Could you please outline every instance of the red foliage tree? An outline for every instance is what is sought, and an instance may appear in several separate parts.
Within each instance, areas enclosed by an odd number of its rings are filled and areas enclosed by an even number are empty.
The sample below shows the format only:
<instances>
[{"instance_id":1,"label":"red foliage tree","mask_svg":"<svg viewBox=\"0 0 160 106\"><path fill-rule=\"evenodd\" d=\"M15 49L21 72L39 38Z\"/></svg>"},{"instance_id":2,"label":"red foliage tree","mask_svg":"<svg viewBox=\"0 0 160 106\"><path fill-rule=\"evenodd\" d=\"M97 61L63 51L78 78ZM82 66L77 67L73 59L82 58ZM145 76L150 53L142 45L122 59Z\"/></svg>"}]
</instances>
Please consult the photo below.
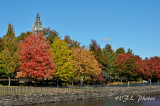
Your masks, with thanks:
<instances>
[{"instance_id":1,"label":"red foliage tree","mask_svg":"<svg viewBox=\"0 0 160 106\"><path fill-rule=\"evenodd\" d=\"M104 74L102 72L97 76L95 77L95 81L96 80L101 83L107 80L104 78Z\"/></svg>"},{"instance_id":2,"label":"red foliage tree","mask_svg":"<svg viewBox=\"0 0 160 106\"><path fill-rule=\"evenodd\" d=\"M160 78L160 57L154 56L156 57L152 57L151 56L150 61L152 65L152 67L151 67L154 73L154 78Z\"/></svg>"},{"instance_id":3,"label":"red foliage tree","mask_svg":"<svg viewBox=\"0 0 160 106\"><path fill-rule=\"evenodd\" d=\"M143 76L148 79L148 82L149 80L151 84L151 80L153 77L154 73L152 69L151 70L152 65L150 60L143 60L143 64L142 62L143 65L141 71Z\"/></svg>"},{"instance_id":4,"label":"red foliage tree","mask_svg":"<svg viewBox=\"0 0 160 106\"><path fill-rule=\"evenodd\" d=\"M141 57L140 57L136 55L132 55L135 61L136 65L136 70L133 72L138 73L138 75L142 76L142 74L144 63Z\"/></svg>"},{"instance_id":5,"label":"red foliage tree","mask_svg":"<svg viewBox=\"0 0 160 106\"><path fill-rule=\"evenodd\" d=\"M31 35L26 37L24 40L24 42L20 42L18 45L19 54L20 60L19 72L17 72L17 78L21 77L37 79L41 80L45 78L52 79L54 74L55 66L52 60L51 59L49 49L49 42L46 42L46 40L42 33L37 35L31 34Z\"/></svg>"},{"instance_id":6,"label":"red foliage tree","mask_svg":"<svg viewBox=\"0 0 160 106\"><path fill-rule=\"evenodd\" d=\"M140 62L139 63L139 68L140 66L139 70L142 75L146 78L147 78L150 83L151 83L151 79L154 78L160 78L160 57L158 57L154 56L156 57L151 57L150 59L146 59Z\"/></svg>"},{"instance_id":7,"label":"red foliage tree","mask_svg":"<svg viewBox=\"0 0 160 106\"><path fill-rule=\"evenodd\" d=\"M132 78L137 78L138 76L138 69L137 64L138 66L139 61L141 58L139 56L133 55L130 53L125 53L123 54L119 54L116 58L114 63L116 70L117 73L120 78L125 77L129 80L128 81Z\"/></svg>"}]
</instances>

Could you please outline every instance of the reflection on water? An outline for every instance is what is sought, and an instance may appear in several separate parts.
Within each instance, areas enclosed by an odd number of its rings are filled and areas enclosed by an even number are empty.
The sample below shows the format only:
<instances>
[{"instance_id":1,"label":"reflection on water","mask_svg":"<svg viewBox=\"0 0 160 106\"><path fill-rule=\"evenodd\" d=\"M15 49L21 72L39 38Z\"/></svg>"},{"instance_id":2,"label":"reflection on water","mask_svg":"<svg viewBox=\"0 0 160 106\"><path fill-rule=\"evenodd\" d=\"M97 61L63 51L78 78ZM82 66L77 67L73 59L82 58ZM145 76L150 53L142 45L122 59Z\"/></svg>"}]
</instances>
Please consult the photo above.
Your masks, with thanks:
<instances>
[{"instance_id":1,"label":"reflection on water","mask_svg":"<svg viewBox=\"0 0 160 106\"><path fill-rule=\"evenodd\" d=\"M139 99L138 96L132 96L134 97L130 100L125 101L127 102L123 102L122 98L121 100L117 100L116 102L116 99L112 97L113 98L109 97L111 98L104 98L88 99L84 100L70 101L62 102L52 103L44 104L30 105L27 106L160 106L160 94L153 94L151 95L141 95L144 96L146 97L144 98L149 97L155 97L155 100L149 100L151 101L143 100L142 100L138 102L136 101ZM131 95L130 96L131 98Z\"/></svg>"}]
</instances>

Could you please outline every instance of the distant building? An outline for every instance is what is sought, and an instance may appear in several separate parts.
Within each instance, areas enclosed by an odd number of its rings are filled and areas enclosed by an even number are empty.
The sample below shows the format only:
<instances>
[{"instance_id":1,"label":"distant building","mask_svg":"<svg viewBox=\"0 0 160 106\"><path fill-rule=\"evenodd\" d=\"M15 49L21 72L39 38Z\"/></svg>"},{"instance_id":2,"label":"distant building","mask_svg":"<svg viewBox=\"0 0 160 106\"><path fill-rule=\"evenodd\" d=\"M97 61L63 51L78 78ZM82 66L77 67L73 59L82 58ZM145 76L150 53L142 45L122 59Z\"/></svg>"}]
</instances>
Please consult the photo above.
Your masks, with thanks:
<instances>
[{"instance_id":1,"label":"distant building","mask_svg":"<svg viewBox=\"0 0 160 106\"><path fill-rule=\"evenodd\" d=\"M44 26L41 21L40 18L38 11L37 14L35 22L32 26L32 33L37 34L37 32L39 32L43 30Z\"/></svg>"}]
</instances>

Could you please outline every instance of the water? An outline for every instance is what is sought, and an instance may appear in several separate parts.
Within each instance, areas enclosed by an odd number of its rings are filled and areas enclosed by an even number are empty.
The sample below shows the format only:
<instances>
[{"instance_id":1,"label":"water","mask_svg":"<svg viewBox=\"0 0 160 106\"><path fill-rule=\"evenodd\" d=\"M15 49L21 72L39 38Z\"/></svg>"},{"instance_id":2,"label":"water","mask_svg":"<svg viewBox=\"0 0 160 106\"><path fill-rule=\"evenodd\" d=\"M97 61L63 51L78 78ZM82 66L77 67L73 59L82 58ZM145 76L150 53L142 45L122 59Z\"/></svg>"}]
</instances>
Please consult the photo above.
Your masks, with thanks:
<instances>
[{"instance_id":1,"label":"water","mask_svg":"<svg viewBox=\"0 0 160 106\"><path fill-rule=\"evenodd\" d=\"M84 100L70 101L61 102L53 103L42 104L32 105L27 105L30 106L160 106L160 93L158 94L152 94L146 95L142 94L138 96L138 95L127 95L116 97L103 98L89 99ZM142 100L140 100L141 98L140 99L141 95L143 97L144 95L144 99ZM147 98L150 98L150 100L143 100ZM128 98L126 97L128 96ZM123 100L122 98L123 96ZM139 99L139 103L138 101Z\"/></svg>"}]
</instances>

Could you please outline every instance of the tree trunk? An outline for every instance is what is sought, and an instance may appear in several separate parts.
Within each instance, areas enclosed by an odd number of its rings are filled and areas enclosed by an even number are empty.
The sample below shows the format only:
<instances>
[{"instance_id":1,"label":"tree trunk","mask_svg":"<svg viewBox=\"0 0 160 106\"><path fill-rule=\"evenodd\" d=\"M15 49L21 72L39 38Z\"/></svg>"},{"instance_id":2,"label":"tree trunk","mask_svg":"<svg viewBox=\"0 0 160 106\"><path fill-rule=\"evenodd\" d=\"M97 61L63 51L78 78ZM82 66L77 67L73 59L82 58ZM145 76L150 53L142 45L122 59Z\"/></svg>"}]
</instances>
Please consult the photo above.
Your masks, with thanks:
<instances>
[{"instance_id":1,"label":"tree trunk","mask_svg":"<svg viewBox=\"0 0 160 106\"><path fill-rule=\"evenodd\" d=\"M82 86L83 85L84 77L85 76L81 76L80 79L80 86Z\"/></svg>"},{"instance_id":2,"label":"tree trunk","mask_svg":"<svg viewBox=\"0 0 160 106\"><path fill-rule=\"evenodd\" d=\"M129 83L129 79L128 82L128 88L130 86Z\"/></svg>"},{"instance_id":3,"label":"tree trunk","mask_svg":"<svg viewBox=\"0 0 160 106\"><path fill-rule=\"evenodd\" d=\"M36 86L36 81L34 82L35 84L35 88Z\"/></svg>"},{"instance_id":4,"label":"tree trunk","mask_svg":"<svg viewBox=\"0 0 160 106\"><path fill-rule=\"evenodd\" d=\"M8 77L8 86L10 86L10 74Z\"/></svg>"},{"instance_id":5,"label":"tree trunk","mask_svg":"<svg viewBox=\"0 0 160 106\"><path fill-rule=\"evenodd\" d=\"M121 82L122 85L122 78L120 78Z\"/></svg>"},{"instance_id":6,"label":"tree trunk","mask_svg":"<svg viewBox=\"0 0 160 106\"><path fill-rule=\"evenodd\" d=\"M84 85L83 84L83 80L80 80L80 86Z\"/></svg>"},{"instance_id":7,"label":"tree trunk","mask_svg":"<svg viewBox=\"0 0 160 106\"><path fill-rule=\"evenodd\" d=\"M35 77L34 82L35 88L37 85L37 79Z\"/></svg>"},{"instance_id":8,"label":"tree trunk","mask_svg":"<svg viewBox=\"0 0 160 106\"><path fill-rule=\"evenodd\" d=\"M150 85L151 85L152 81L151 83L151 79L149 79Z\"/></svg>"},{"instance_id":9,"label":"tree trunk","mask_svg":"<svg viewBox=\"0 0 160 106\"><path fill-rule=\"evenodd\" d=\"M72 87L74 84L72 80L72 82Z\"/></svg>"}]
</instances>

